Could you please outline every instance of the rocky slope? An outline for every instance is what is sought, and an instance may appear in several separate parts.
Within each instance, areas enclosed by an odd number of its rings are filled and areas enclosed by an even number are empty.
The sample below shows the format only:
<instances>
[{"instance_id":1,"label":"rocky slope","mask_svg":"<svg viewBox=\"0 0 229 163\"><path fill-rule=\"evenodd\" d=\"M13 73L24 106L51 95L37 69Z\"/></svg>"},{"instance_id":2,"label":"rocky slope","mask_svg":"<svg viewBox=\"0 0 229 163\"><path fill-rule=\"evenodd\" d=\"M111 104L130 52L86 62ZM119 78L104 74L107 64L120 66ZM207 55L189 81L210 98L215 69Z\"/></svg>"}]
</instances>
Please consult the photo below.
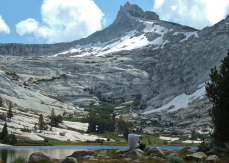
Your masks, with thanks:
<instances>
[{"instance_id":1,"label":"rocky slope","mask_svg":"<svg viewBox=\"0 0 229 163\"><path fill-rule=\"evenodd\" d=\"M225 57L229 46L229 16L223 20L211 27L207 27L199 31L193 28L160 20L158 15L152 12L145 12L137 6L126 3L120 10L114 23L105 29L97 32L86 38L68 43L63 43L48 45L0 44L0 63L1 67L0 76L0 93L3 98L6 98L24 107L31 107L39 111L42 103L43 108L48 108L48 103L62 103L77 107L86 105L95 104L101 99L111 102L120 103L137 99L141 99L141 104L137 109L138 118L142 118L140 113L156 109L165 105L176 97L182 94L190 95L196 91L200 85L209 80L209 76L210 68L220 65L220 61ZM197 111L197 108L202 108L201 113L205 114L210 107L208 100L198 101L198 96L186 108L181 119L178 123L186 122L189 110ZM52 102L40 101L41 97L44 99L48 98L53 100ZM155 115L150 113L147 118L154 118ZM50 113L50 109L41 109L42 111ZM166 117L168 121L172 119L169 113ZM195 116L190 117L191 122ZM173 105L167 108L173 108Z\"/></svg>"},{"instance_id":2,"label":"rocky slope","mask_svg":"<svg viewBox=\"0 0 229 163\"><path fill-rule=\"evenodd\" d=\"M154 48L158 48L163 47L163 45L169 42L173 44L182 40L185 40L192 35L197 36L196 30L190 27L180 25L168 22L160 21L159 16L153 12L148 11L144 12L141 8L136 5L131 5L128 1L123 7L122 5L114 22L108 27L101 31L98 31L88 37L68 43L49 44L41 45L34 45L12 44L1 44L0 49L1 55L25 56L48 56L64 54L69 56L82 55L98 55L107 54L111 52L125 50L130 50L148 45L149 44L154 46Z\"/></svg>"}]
</instances>

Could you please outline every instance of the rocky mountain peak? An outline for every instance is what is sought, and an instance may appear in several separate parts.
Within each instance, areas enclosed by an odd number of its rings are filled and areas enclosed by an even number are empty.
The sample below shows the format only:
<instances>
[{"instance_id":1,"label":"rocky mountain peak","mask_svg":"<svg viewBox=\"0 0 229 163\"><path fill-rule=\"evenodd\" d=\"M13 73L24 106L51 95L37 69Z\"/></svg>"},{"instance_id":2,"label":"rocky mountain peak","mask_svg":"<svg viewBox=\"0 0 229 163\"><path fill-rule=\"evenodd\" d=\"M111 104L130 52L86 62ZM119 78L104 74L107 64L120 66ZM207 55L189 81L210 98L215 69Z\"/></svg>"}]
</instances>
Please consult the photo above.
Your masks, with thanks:
<instances>
[{"instance_id":1,"label":"rocky mountain peak","mask_svg":"<svg viewBox=\"0 0 229 163\"><path fill-rule=\"evenodd\" d=\"M151 11L148 11L144 12L139 6L134 4L130 4L128 1L124 6L120 6L120 9L116 18L114 22L116 23L122 21L123 18L140 18L154 20L160 20L158 15L155 13Z\"/></svg>"}]
</instances>

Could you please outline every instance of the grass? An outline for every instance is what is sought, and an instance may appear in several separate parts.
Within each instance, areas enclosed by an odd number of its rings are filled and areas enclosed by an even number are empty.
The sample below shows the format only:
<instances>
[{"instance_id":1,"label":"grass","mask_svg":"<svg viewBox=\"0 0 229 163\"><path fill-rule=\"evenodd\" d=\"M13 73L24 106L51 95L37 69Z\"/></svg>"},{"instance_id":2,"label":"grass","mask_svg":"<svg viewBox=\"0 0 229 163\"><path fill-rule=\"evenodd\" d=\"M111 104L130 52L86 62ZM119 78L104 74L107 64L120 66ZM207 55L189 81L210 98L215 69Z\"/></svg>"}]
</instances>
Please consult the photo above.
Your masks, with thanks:
<instances>
[{"instance_id":1,"label":"grass","mask_svg":"<svg viewBox=\"0 0 229 163\"><path fill-rule=\"evenodd\" d=\"M120 157L118 153L116 151L118 150L114 149L110 149L112 150L107 150L107 155L111 157L113 159L118 159Z\"/></svg>"},{"instance_id":2,"label":"grass","mask_svg":"<svg viewBox=\"0 0 229 163\"><path fill-rule=\"evenodd\" d=\"M127 145L127 143L123 137L117 136L124 133L118 132L106 132L102 134L98 133L92 133L90 134L96 135L102 137L108 138L112 141L104 141L103 144L106 145ZM137 134L141 135L141 139L140 142L145 144L148 145L165 145L164 140L160 139L159 140L159 135L154 135L143 133L137 133ZM178 142L176 145L179 145ZM184 145L182 144L181 144L180 145Z\"/></svg>"},{"instance_id":3,"label":"grass","mask_svg":"<svg viewBox=\"0 0 229 163\"><path fill-rule=\"evenodd\" d=\"M173 156L175 157L171 157L168 159L168 163L184 163L184 162L183 158L182 158L178 156Z\"/></svg>"},{"instance_id":4,"label":"grass","mask_svg":"<svg viewBox=\"0 0 229 163\"><path fill-rule=\"evenodd\" d=\"M99 105L95 105L91 106L91 110L97 112L102 111L112 113L114 112L114 107L115 107L119 106L116 104L104 102L100 101L102 102L99 102ZM90 110L90 107L85 107L85 110L88 111Z\"/></svg>"},{"instance_id":5,"label":"grass","mask_svg":"<svg viewBox=\"0 0 229 163\"><path fill-rule=\"evenodd\" d=\"M15 158L9 163L27 163L27 158L22 156L19 156Z\"/></svg>"},{"instance_id":6,"label":"grass","mask_svg":"<svg viewBox=\"0 0 229 163\"><path fill-rule=\"evenodd\" d=\"M63 117L64 122L65 121L76 122L81 122L82 116L76 116L72 117L69 117L71 118L65 117Z\"/></svg>"}]
</instances>

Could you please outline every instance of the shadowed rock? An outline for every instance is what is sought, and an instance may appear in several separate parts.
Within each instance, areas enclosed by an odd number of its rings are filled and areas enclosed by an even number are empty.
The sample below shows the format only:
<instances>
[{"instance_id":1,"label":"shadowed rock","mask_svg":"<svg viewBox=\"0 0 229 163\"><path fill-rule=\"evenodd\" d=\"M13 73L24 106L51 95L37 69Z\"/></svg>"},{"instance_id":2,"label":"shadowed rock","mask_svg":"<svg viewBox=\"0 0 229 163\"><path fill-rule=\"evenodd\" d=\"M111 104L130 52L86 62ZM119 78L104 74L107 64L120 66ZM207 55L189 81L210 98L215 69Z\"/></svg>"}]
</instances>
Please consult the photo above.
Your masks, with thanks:
<instances>
[{"instance_id":1,"label":"shadowed rock","mask_svg":"<svg viewBox=\"0 0 229 163\"><path fill-rule=\"evenodd\" d=\"M129 151L123 154L122 157L125 158L141 158L144 156L137 150L129 150Z\"/></svg>"},{"instance_id":2,"label":"shadowed rock","mask_svg":"<svg viewBox=\"0 0 229 163\"><path fill-rule=\"evenodd\" d=\"M78 163L76 159L73 157L68 157L66 158L62 161L59 163Z\"/></svg>"},{"instance_id":3,"label":"shadowed rock","mask_svg":"<svg viewBox=\"0 0 229 163\"><path fill-rule=\"evenodd\" d=\"M40 163L41 162L52 163L52 160L49 156L42 152L38 152L31 154L29 158L29 163Z\"/></svg>"},{"instance_id":4,"label":"shadowed rock","mask_svg":"<svg viewBox=\"0 0 229 163\"><path fill-rule=\"evenodd\" d=\"M89 156L95 154L95 151L87 150L79 150L81 151L76 151L71 155L67 157L75 157L73 158L83 157L89 155Z\"/></svg>"}]
</instances>

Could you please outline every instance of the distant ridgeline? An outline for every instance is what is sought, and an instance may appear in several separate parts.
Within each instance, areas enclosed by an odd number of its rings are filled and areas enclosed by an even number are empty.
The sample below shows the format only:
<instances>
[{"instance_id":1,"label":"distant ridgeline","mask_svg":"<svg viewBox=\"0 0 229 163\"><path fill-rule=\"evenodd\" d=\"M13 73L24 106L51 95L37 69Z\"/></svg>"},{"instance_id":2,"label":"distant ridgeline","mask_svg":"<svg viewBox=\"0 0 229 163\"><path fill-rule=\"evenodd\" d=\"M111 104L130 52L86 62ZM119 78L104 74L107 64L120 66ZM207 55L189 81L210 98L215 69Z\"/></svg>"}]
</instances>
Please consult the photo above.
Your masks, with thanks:
<instances>
[{"instance_id":1,"label":"distant ridgeline","mask_svg":"<svg viewBox=\"0 0 229 163\"><path fill-rule=\"evenodd\" d=\"M229 47L229 16L215 25L199 30L189 27L165 21L161 21L156 13L148 11L144 12L139 6L130 4L128 1L124 6L121 6L116 18L112 24L103 30L94 33L86 38L66 43L46 44L0 44L0 63L1 67L0 80L0 94L22 99L29 99L28 96L34 97L39 96L46 95L51 98L78 106L88 106L96 103L101 99L108 102L117 103L127 102L133 100L140 100L144 109L149 110L161 107L183 93L189 95L196 91L200 85L209 80L209 74L210 70L214 65L218 66L226 54Z\"/></svg>"}]
</instances>

